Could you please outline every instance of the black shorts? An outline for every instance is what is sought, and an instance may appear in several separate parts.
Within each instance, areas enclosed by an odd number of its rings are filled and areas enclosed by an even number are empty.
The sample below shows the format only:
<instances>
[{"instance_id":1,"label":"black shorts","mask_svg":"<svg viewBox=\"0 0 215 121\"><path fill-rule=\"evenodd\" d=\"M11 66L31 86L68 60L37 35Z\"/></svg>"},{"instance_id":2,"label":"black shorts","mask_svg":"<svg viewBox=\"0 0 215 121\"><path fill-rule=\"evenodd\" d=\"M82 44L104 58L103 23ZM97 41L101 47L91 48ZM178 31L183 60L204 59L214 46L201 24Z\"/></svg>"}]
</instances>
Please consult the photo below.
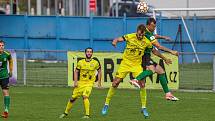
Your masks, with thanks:
<instances>
[{"instance_id":1,"label":"black shorts","mask_svg":"<svg viewBox=\"0 0 215 121\"><path fill-rule=\"evenodd\" d=\"M152 65L157 66L157 63L150 58L152 57L148 54L147 54L143 56L142 59L142 66L145 71L146 67L147 66L148 66Z\"/></svg>"},{"instance_id":2,"label":"black shorts","mask_svg":"<svg viewBox=\"0 0 215 121\"><path fill-rule=\"evenodd\" d=\"M9 89L9 78L4 78L6 79L0 79L0 84L2 89Z\"/></svg>"}]
</instances>

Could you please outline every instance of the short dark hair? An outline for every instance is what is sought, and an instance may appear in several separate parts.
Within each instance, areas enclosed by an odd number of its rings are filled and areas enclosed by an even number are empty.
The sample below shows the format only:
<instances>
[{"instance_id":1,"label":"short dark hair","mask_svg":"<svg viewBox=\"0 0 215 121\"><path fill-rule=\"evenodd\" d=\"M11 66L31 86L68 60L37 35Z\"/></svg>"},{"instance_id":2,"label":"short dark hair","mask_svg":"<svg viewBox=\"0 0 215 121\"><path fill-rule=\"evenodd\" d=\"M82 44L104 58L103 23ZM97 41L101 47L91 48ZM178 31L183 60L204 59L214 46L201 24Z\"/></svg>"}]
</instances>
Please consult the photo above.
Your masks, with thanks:
<instances>
[{"instance_id":1,"label":"short dark hair","mask_svg":"<svg viewBox=\"0 0 215 121\"><path fill-rule=\"evenodd\" d=\"M85 54L89 48L90 49L91 49L93 53L93 48L89 47L88 46L85 50Z\"/></svg>"},{"instance_id":2,"label":"short dark hair","mask_svg":"<svg viewBox=\"0 0 215 121\"><path fill-rule=\"evenodd\" d=\"M0 40L0 43L6 44L5 43L3 40Z\"/></svg>"},{"instance_id":3,"label":"short dark hair","mask_svg":"<svg viewBox=\"0 0 215 121\"><path fill-rule=\"evenodd\" d=\"M156 24L156 20L153 18L148 18L146 24L146 25L150 25L153 21L154 24Z\"/></svg>"},{"instance_id":4,"label":"short dark hair","mask_svg":"<svg viewBox=\"0 0 215 121\"><path fill-rule=\"evenodd\" d=\"M141 31L141 33L145 33L143 32L147 29L146 28L144 24L140 24L139 26L138 24L137 31Z\"/></svg>"}]
</instances>

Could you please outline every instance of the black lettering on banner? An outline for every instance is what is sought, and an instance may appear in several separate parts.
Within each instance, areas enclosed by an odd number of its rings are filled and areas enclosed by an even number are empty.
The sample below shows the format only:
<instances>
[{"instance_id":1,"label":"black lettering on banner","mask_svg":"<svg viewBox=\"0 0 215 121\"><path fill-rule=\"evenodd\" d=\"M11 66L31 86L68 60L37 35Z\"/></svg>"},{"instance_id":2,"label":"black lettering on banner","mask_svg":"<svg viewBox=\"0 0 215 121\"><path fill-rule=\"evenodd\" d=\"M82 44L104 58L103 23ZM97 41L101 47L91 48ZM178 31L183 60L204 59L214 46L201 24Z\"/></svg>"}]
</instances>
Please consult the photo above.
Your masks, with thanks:
<instances>
[{"instance_id":1,"label":"black lettering on banner","mask_svg":"<svg viewBox=\"0 0 215 121\"><path fill-rule=\"evenodd\" d=\"M132 73L129 73L130 80L134 79L134 75L133 77Z\"/></svg>"},{"instance_id":2,"label":"black lettering on banner","mask_svg":"<svg viewBox=\"0 0 215 121\"><path fill-rule=\"evenodd\" d=\"M176 78L177 74L177 72L170 72L169 77L170 81L173 82L177 82ZM172 74L174 74L173 80L172 78Z\"/></svg>"},{"instance_id":3,"label":"black lettering on banner","mask_svg":"<svg viewBox=\"0 0 215 121\"><path fill-rule=\"evenodd\" d=\"M92 58L98 62L100 67L101 67L100 60L99 62L98 58L94 57ZM95 82L99 81L98 80L98 73L96 76Z\"/></svg>"},{"instance_id":4,"label":"black lettering on banner","mask_svg":"<svg viewBox=\"0 0 215 121\"><path fill-rule=\"evenodd\" d=\"M112 76L114 69L114 64L113 60L108 58L104 58L104 82L107 82L107 76L108 74L111 81L112 83L113 78L113 74ZM110 68L108 68L108 66L110 63Z\"/></svg>"},{"instance_id":5,"label":"black lettering on banner","mask_svg":"<svg viewBox=\"0 0 215 121\"><path fill-rule=\"evenodd\" d=\"M120 64L122 60L123 59L117 59L117 64Z\"/></svg>"},{"instance_id":6,"label":"black lettering on banner","mask_svg":"<svg viewBox=\"0 0 215 121\"><path fill-rule=\"evenodd\" d=\"M159 64L163 69L165 73L165 69L164 62L161 58L159 61ZM159 83L159 74L157 74L156 83ZM166 79L167 77L166 72L165 74ZM168 79L167 82L168 84Z\"/></svg>"},{"instance_id":7,"label":"black lettering on banner","mask_svg":"<svg viewBox=\"0 0 215 121\"><path fill-rule=\"evenodd\" d=\"M72 68L73 79L74 81L74 63L73 61ZM74 58L73 59L74 61Z\"/></svg>"}]
</instances>

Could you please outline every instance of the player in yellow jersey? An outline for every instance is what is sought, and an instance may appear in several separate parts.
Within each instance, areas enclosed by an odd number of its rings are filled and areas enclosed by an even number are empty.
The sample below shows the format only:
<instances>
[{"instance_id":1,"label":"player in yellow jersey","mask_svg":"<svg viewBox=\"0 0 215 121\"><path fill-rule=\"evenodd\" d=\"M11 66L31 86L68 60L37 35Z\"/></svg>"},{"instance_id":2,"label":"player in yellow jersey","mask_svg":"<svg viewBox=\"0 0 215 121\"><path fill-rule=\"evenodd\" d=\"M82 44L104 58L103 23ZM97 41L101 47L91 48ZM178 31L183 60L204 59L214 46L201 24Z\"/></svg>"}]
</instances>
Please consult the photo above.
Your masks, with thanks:
<instances>
[{"instance_id":1,"label":"player in yellow jersey","mask_svg":"<svg viewBox=\"0 0 215 121\"><path fill-rule=\"evenodd\" d=\"M167 78L166 78L164 69L159 65L151 59L151 52L152 52L154 48L153 47L151 48L147 48L145 51L143 58L143 66L145 66L146 70L145 70L139 75L134 79L130 81L133 85L144 87L144 83L146 82L141 80L145 80L146 77L151 75L154 73L155 73L159 74L159 78L161 86L162 86L163 90L165 93L165 98L168 100L176 101L179 100L177 97L173 96L173 95L170 91L167 84ZM159 49L170 53L173 55L174 55L178 56L178 52L167 48L163 46L161 46L157 40L158 39L163 39L167 40L171 39L165 36L155 35L153 33L155 29L156 25L156 20L153 18L149 18L146 23L146 30L145 35L148 40L152 42L153 46L157 47Z\"/></svg>"},{"instance_id":2,"label":"player in yellow jersey","mask_svg":"<svg viewBox=\"0 0 215 121\"><path fill-rule=\"evenodd\" d=\"M82 97L84 102L85 114L86 115L82 118L89 118L90 116L90 106L89 97L91 93L92 88L96 79L96 75L98 74L98 87L101 87L101 67L98 61L92 58L93 53L93 49L91 48L86 48L85 50L86 58L79 61L78 60L77 66L75 70L74 77L74 88L73 93L70 99L67 104L66 108L63 114L60 115L60 118L63 118L67 116L71 109L75 101L80 97ZM80 78L78 81L78 75L80 72Z\"/></svg>"},{"instance_id":3,"label":"player in yellow jersey","mask_svg":"<svg viewBox=\"0 0 215 121\"><path fill-rule=\"evenodd\" d=\"M142 61L142 57L144 54L145 49L152 46L151 42L144 38L145 31L146 29L144 25L142 24L140 24L137 28L137 32L135 33L127 34L121 37L114 39L112 43L113 46L116 46L117 43L120 42L126 41L126 46L124 51L123 54L122 60L118 69L115 77L113 80L112 85L109 89L106 99L105 104L102 110L102 114L104 115L107 114L108 109L110 101L115 92L116 89L122 80L128 73L133 73L131 74L135 77L141 73L142 71L143 70L141 65ZM146 111L146 108L145 109ZM147 114L147 111L146 112Z\"/></svg>"}]
</instances>

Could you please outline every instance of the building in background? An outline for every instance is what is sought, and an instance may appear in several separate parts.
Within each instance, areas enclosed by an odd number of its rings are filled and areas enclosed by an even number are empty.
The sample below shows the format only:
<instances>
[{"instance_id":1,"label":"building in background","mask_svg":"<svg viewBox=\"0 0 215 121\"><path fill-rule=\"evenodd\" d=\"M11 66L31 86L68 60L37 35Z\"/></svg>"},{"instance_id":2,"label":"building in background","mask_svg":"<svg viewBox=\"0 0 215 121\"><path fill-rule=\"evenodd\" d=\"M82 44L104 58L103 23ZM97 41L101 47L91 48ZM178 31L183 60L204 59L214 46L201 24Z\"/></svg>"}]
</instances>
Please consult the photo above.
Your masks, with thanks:
<instances>
[{"instance_id":1,"label":"building in background","mask_svg":"<svg viewBox=\"0 0 215 121\"><path fill-rule=\"evenodd\" d=\"M57 15L76 16L90 16L89 3L90 0L0 0L0 7L5 8L6 10L8 3L10 7L10 12L12 9L13 13L11 12L9 13L13 14L19 14L38 15ZM93 0L96 1L96 8L95 15L98 16L107 16L109 15L110 3L113 3L114 0Z\"/></svg>"},{"instance_id":2,"label":"building in background","mask_svg":"<svg viewBox=\"0 0 215 121\"><path fill-rule=\"evenodd\" d=\"M94 2L95 1L96 5L96 7L94 13L95 16L114 16L119 17L117 16L122 16L122 8L130 8L139 2L140 0L0 0L0 8L2 8L5 10L6 14L18 14L39 15L49 15L82 16L89 16L90 14L90 3ZM148 4L156 8L206 8L210 7L210 8L214 7L215 1L211 0L206 0L203 2L199 0L176 0L172 1L168 0L145 0ZM213 16L215 15L215 11L209 11L211 12L206 11L202 12L196 11L184 11L182 16L195 16L193 15L202 16ZM164 16L171 16L175 13L167 13L163 12L167 15ZM132 14L132 12L126 14L129 16L137 16ZM128 3L134 3L134 5L129 5L128 7ZM134 10L135 9L131 9L130 11Z\"/></svg>"}]
</instances>

